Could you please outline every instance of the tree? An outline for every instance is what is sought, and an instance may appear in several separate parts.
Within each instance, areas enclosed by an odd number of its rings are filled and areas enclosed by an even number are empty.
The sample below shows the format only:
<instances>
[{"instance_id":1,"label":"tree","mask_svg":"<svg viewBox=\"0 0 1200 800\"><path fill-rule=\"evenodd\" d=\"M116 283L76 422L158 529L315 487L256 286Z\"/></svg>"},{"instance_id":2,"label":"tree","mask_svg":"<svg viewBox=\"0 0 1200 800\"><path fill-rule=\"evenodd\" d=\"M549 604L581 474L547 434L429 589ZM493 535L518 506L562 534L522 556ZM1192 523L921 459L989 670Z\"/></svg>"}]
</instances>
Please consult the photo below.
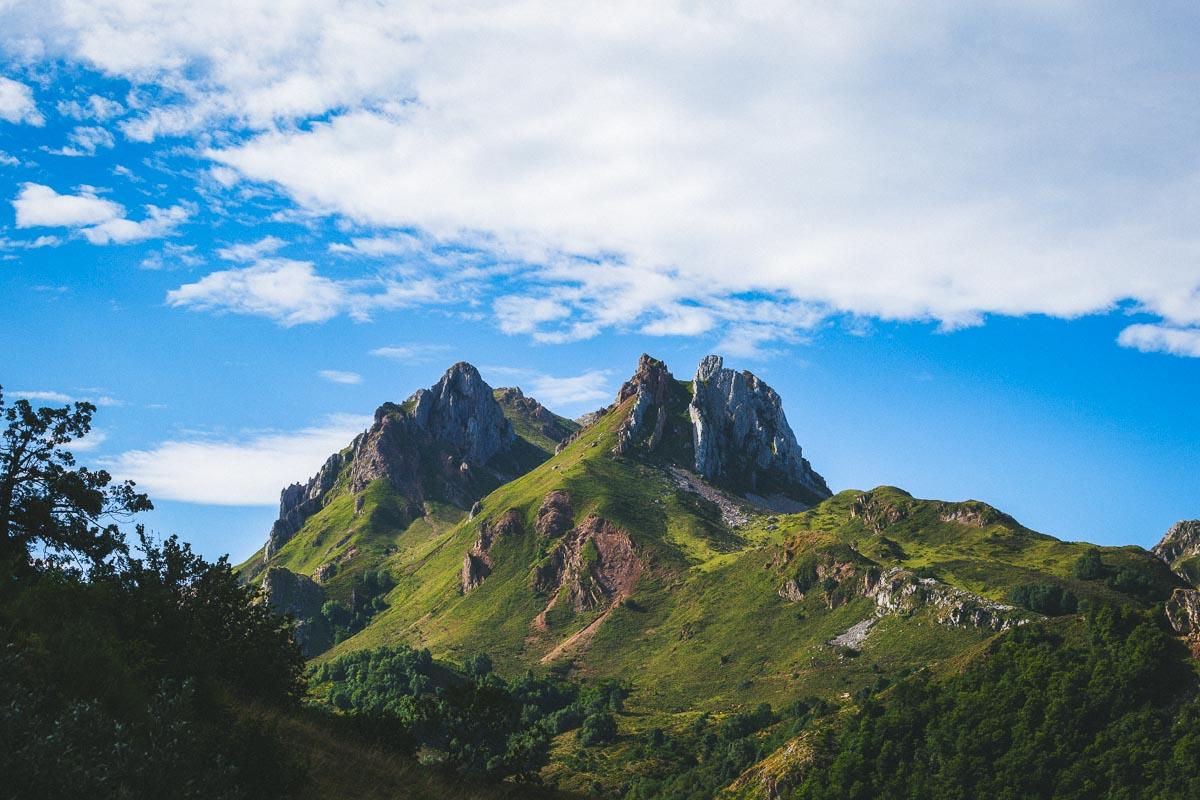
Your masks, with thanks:
<instances>
[{"instance_id":1,"label":"tree","mask_svg":"<svg viewBox=\"0 0 1200 800\"><path fill-rule=\"evenodd\" d=\"M147 496L136 492L132 481L114 484L108 472L79 466L65 445L88 434L96 407L84 401L60 408L43 407L35 409L23 398L7 407L0 389L0 414L5 426L0 442L0 561L16 572L26 571L35 548L41 550L36 557L54 566L76 566L81 557L89 569L100 565L114 553L125 550L124 538L117 523L129 519L133 514L153 508Z\"/></svg>"}]
</instances>

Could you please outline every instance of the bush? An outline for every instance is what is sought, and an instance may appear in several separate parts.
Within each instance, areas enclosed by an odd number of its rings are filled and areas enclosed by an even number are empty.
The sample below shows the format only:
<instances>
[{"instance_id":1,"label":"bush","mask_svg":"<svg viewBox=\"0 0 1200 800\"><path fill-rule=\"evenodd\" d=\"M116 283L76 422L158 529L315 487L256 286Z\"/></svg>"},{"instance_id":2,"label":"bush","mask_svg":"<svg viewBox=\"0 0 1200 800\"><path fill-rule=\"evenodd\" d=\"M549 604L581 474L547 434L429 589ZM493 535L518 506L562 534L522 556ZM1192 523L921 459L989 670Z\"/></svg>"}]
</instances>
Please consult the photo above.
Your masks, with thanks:
<instances>
[{"instance_id":1,"label":"bush","mask_svg":"<svg viewBox=\"0 0 1200 800\"><path fill-rule=\"evenodd\" d=\"M605 744L616 740L618 731L614 717L608 713L597 713L589 716L584 720L579 736L579 743L586 747L591 747Z\"/></svg>"},{"instance_id":2,"label":"bush","mask_svg":"<svg viewBox=\"0 0 1200 800\"><path fill-rule=\"evenodd\" d=\"M1048 616L1057 616L1075 613L1078 608L1078 599L1073 593L1054 584L1031 584L1014 587L1010 592L1008 598L1011 603Z\"/></svg>"}]
</instances>

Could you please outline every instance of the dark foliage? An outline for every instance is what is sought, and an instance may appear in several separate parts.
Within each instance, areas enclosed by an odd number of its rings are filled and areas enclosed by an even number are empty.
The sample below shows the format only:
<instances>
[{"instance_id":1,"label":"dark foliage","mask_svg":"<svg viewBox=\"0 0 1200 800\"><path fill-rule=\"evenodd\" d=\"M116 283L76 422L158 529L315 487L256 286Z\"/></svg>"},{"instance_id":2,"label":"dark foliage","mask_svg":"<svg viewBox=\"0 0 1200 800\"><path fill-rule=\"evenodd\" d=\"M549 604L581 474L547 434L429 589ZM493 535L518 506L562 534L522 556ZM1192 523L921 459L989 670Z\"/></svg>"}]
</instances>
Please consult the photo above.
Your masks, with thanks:
<instances>
[{"instance_id":1,"label":"dark foliage","mask_svg":"<svg viewBox=\"0 0 1200 800\"><path fill-rule=\"evenodd\" d=\"M867 698L861 709L826 745L827 758L809 772L796 797L801 798L1053 798L1172 798L1200 796L1200 705L1196 697L1195 676L1182 647L1145 614L1106 606L1088 609L1074 630L1036 625L1016 630L1004 638L989 655L962 674L939 683L921 675L898 684L885 698Z\"/></svg>"},{"instance_id":2,"label":"dark foliage","mask_svg":"<svg viewBox=\"0 0 1200 800\"><path fill-rule=\"evenodd\" d=\"M33 410L20 401L4 412L8 425L0 452L0 518L7 580L0 583L0 765L4 797L45 799L89 797L140 798L265 798L289 796L304 773L279 748L270 728L242 709L244 703L276 707L294 706L303 691L301 659L284 620L274 615L237 581L226 559L210 565L173 537L158 545L138 529L138 546L130 549L115 521L151 505L128 484L112 487L108 474L77 467L64 445L88 432L92 407Z\"/></svg>"},{"instance_id":3,"label":"dark foliage","mask_svg":"<svg viewBox=\"0 0 1200 800\"><path fill-rule=\"evenodd\" d=\"M363 715L388 720L381 729L394 739L406 737L414 744L438 751L445 766L459 772L498 778L534 779L539 769L547 763L550 738L582 725L581 742L591 729L596 738L584 743L597 745L614 740L617 726L611 712L620 711L629 687L610 680L587 686L564 680L536 677L531 673L508 683L492 672L491 658L481 653L469 658L461 669L433 661L428 651L399 646L352 653L317 667L311 677L316 686L326 686L329 703L353 717Z\"/></svg>"},{"instance_id":4,"label":"dark foliage","mask_svg":"<svg viewBox=\"0 0 1200 800\"><path fill-rule=\"evenodd\" d=\"M1048 616L1057 616L1075 613L1078 607L1078 599L1072 592L1054 584L1030 584L1014 587L1009 594L1009 601L1014 604Z\"/></svg>"}]
</instances>

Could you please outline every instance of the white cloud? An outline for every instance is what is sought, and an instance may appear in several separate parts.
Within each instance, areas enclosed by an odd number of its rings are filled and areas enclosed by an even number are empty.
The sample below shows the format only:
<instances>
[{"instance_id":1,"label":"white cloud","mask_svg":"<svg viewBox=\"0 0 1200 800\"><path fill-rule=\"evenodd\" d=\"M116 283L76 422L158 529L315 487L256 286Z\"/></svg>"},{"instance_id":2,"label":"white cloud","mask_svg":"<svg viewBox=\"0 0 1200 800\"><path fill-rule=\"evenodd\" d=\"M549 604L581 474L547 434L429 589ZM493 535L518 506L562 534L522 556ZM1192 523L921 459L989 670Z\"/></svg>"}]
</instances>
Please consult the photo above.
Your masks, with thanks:
<instances>
[{"instance_id":1,"label":"white cloud","mask_svg":"<svg viewBox=\"0 0 1200 800\"><path fill-rule=\"evenodd\" d=\"M276 185L305 213L342 215L367 232L403 229L442 243L464 242L535 266L491 304L501 330L550 342L583 338L614 327L665 335L726 335L749 352L761 351L771 325L793 338L828 314L936 322L946 329L980 323L990 314L1077 317L1131 303L1181 330L1200 322L1199 266L1200 156L1189 93L1200 69L1174 42L1167 22L1143 4L1088 15L1074 3L631 3L572 10L536 0L501 4L387 3L317 0L287 9L261 1L179 4L166 13L155 4L67 0L0 11L10 52L73 60L176 99L166 104L144 100L122 127L133 139L202 131L220 181L250 180ZM331 249L381 257L405 255L403 240L382 232ZM750 308L771 309L766 327L746 315ZM250 134L208 139L214 128ZM361 307L339 299L332 314Z\"/></svg>"},{"instance_id":2,"label":"white cloud","mask_svg":"<svg viewBox=\"0 0 1200 800\"><path fill-rule=\"evenodd\" d=\"M376 356L401 361L409 360L417 356L419 350L415 347L409 346L387 346L373 349L370 354Z\"/></svg>"},{"instance_id":3,"label":"white cloud","mask_svg":"<svg viewBox=\"0 0 1200 800\"><path fill-rule=\"evenodd\" d=\"M276 252L286 244L282 239L269 235L253 243L240 243L217 249L217 254L220 259L237 262L254 262L269 254Z\"/></svg>"},{"instance_id":4,"label":"white cloud","mask_svg":"<svg viewBox=\"0 0 1200 800\"><path fill-rule=\"evenodd\" d=\"M171 234L177 226L187 221L196 211L195 205L182 204L163 209L152 205L145 206L147 216L139 221L122 218L112 219L94 226L81 229L83 236L94 245L123 244L164 237Z\"/></svg>"},{"instance_id":5,"label":"white cloud","mask_svg":"<svg viewBox=\"0 0 1200 800\"><path fill-rule=\"evenodd\" d=\"M0 75L0 119L12 123L26 123L36 126L44 125L44 117L37 108L31 89L27 85Z\"/></svg>"},{"instance_id":6,"label":"white cloud","mask_svg":"<svg viewBox=\"0 0 1200 800\"><path fill-rule=\"evenodd\" d=\"M60 101L57 105L57 110L62 116L78 120L89 120L106 121L124 113L124 107L120 102L95 94L91 94L86 101L81 102L76 100Z\"/></svg>"},{"instance_id":7,"label":"white cloud","mask_svg":"<svg viewBox=\"0 0 1200 800\"><path fill-rule=\"evenodd\" d=\"M321 378L332 383L348 385L354 385L361 384L363 379L361 375L354 372L334 370L321 370L317 373Z\"/></svg>"},{"instance_id":8,"label":"white cloud","mask_svg":"<svg viewBox=\"0 0 1200 800\"><path fill-rule=\"evenodd\" d=\"M390 256L404 256L422 251L426 247L420 238L407 234L397 233L388 236L366 237L360 237L352 238L350 244L340 243L332 243L329 247L330 252L344 254L378 258Z\"/></svg>"},{"instance_id":9,"label":"white cloud","mask_svg":"<svg viewBox=\"0 0 1200 800\"><path fill-rule=\"evenodd\" d=\"M459 295L452 285L429 278L407 279L401 276L354 280L333 280L318 274L312 263L281 258L266 258L247 267L213 272L198 281L168 292L167 302L173 306L199 310L257 315L269 318L284 326L322 322L340 314L346 314L359 321L369 320L372 311L451 301Z\"/></svg>"},{"instance_id":10,"label":"white cloud","mask_svg":"<svg viewBox=\"0 0 1200 800\"><path fill-rule=\"evenodd\" d=\"M150 253L139 263L140 268L150 270L164 270L198 266L204 263L204 259L196 254L196 245L180 245L166 242L161 249Z\"/></svg>"},{"instance_id":11,"label":"white cloud","mask_svg":"<svg viewBox=\"0 0 1200 800\"><path fill-rule=\"evenodd\" d=\"M11 396L24 398L28 400L63 404L75 402L88 402L101 407L110 407L122 405L122 401L105 394L100 394L96 396L80 396L52 390L17 390L6 393Z\"/></svg>"},{"instance_id":12,"label":"white cloud","mask_svg":"<svg viewBox=\"0 0 1200 800\"><path fill-rule=\"evenodd\" d=\"M83 227L108 222L123 215L124 209L120 204L86 193L79 195L61 195L49 186L33 183L25 183L12 203L16 214L16 224L17 228L40 227Z\"/></svg>"},{"instance_id":13,"label":"white cloud","mask_svg":"<svg viewBox=\"0 0 1200 800\"><path fill-rule=\"evenodd\" d=\"M115 143L113 135L105 128L93 126L77 126L68 136L71 145L49 152L59 155L73 157L93 156L99 148L111 149Z\"/></svg>"},{"instance_id":14,"label":"white cloud","mask_svg":"<svg viewBox=\"0 0 1200 800\"><path fill-rule=\"evenodd\" d=\"M1200 327L1176 327L1153 324L1136 324L1127 327L1119 334L1118 341L1120 345L1144 352L1160 352L1179 356L1200 358Z\"/></svg>"},{"instance_id":15,"label":"white cloud","mask_svg":"<svg viewBox=\"0 0 1200 800\"><path fill-rule=\"evenodd\" d=\"M68 446L68 449L73 452L82 452L95 450L106 441L108 437L106 433L99 430L93 429L83 438L72 441Z\"/></svg>"},{"instance_id":16,"label":"white cloud","mask_svg":"<svg viewBox=\"0 0 1200 800\"><path fill-rule=\"evenodd\" d=\"M9 154L4 151L0 150L0 165L5 166L16 166L20 164L20 159L17 158Z\"/></svg>"},{"instance_id":17,"label":"white cloud","mask_svg":"<svg viewBox=\"0 0 1200 800\"><path fill-rule=\"evenodd\" d=\"M11 392L11 395L29 400L34 400L57 403L65 403L74 402L71 396L61 392L41 390L18 390Z\"/></svg>"},{"instance_id":18,"label":"white cloud","mask_svg":"<svg viewBox=\"0 0 1200 800\"><path fill-rule=\"evenodd\" d=\"M148 449L128 451L104 464L118 479L132 479L154 499L221 505L272 506L278 504L280 489L293 482L305 480L316 472L328 456L344 447L371 422L370 417L335 415L317 425L294 431L250 433L241 437L224 439L190 438L166 441Z\"/></svg>"},{"instance_id":19,"label":"white cloud","mask_svg":"<svg viewBox=\"0 0 1200 800\"><path fill-rule=\"evenodd\" d=\"M499 385L508 383L520 385L525 393L550 407L567 407L572 410L607 403L617 392L611 381L611 373L607 370L589 370L575 376L556 376L530 369L494 366L485 368L484 372L491 376Z\"/></svg>"},{"instance_id":20,"label":"white cloud","mask_svg":"<svg viewBox=\"0 0 1200 800\"><path fill-rule=\"evenodd\" d=\"M34 183L25 183L12 203L16 213L17 228L40 227L65 227L77 230L93 245L122 244L166 236L195 213L196 208L188 203L164 209L151 205L146 206L146 217L138 222L125 218L125 208L120 204L97 196L95 187L80 187L81 193L77 195L60 194L50 187Z\"/></svg>"}]
</instances>

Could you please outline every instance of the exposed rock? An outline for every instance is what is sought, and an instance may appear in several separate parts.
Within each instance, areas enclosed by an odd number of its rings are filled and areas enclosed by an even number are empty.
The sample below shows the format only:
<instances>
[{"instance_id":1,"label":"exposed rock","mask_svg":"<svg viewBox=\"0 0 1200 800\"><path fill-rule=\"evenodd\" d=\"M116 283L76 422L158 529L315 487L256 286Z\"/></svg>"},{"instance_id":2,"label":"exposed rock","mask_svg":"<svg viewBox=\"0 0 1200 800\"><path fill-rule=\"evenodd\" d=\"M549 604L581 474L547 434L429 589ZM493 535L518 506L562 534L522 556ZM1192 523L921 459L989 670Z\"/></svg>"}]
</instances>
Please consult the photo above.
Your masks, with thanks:
<instances>
[{"instance_id":1,"label":"exposed rock","mask_svg":"<svg viewBox=\"0 0 1200 800\"><path fill-rule=\"evenodd\" d=\"M971 627L1002 631L1028 621L1016 608L946 584L933 578L921 578L910 571L899 567L884 570L866 558L856 561L824 554L805 576L801 575L785 580L776 593L787 602L802 602L813 589L820 588L826 605L832 609L860 596L875 600L875 616L894 615L908 615L922 608L934 608L939 624L955 627ZM862 629L864 637L869 625Z\"/></svg>"},{"instance_id":2,"label":"exposed rock","mask_svg":"<svg viewBox=\"0 0 1200 800\"><path fill-rule=\"evenodd\" d=\"M1188 520L1175 523L1150 551L1169 565L1173 565L1178 560L1200 555L1200 520Z\"/></svg>"},{"instance_id":3,"label":"exposed rock","mask_svg":"<svg viewBox=\"0 0 1200 800\"><path fill-rule=\"evenodd\" d=\"M282 491L279 519L274 524L264 552L268 561L301 527L333 497L332 488L359 494L375 480L385 479L408 500L405 512L410 520L422 515L425 501L433 496L467 509L483 492L476 479L476 470L509 449L516 437L492 391L472 365L461 362L452 366L432 388L419 390L402 405L386 403L376 410L372 426L355 438L349 447L329 458L315 477L305 484L293 484ZM364 511L361 494L355 501L356 514Z\"/></svg>"},{"instance_id":4,"label":"exposed rock","mask_svg":"<svg viewBox=\"0 0 1200 800\"><path fill-rule=\"evenodd\" d=\"M534 529L541 538L560 538L573 527L573 511L569 495L565 491L558 490L547 494L538 510Z\"/></svg>"},{"instance_id":5,"label":"exposed rock","mask_svg":"<svg viewBox=\"0 0 1200 800\"><path fill-rule=\"evenodd\" d=\"M482 512L482 505L481 501L476 501L472 506L469 513L468 519L473 520L478 514Z\"/></svg>"},{"instance_id":6,"label":"exposed rock","mask_svg":"<svg viewBox=\"0 0 1200 800\"><path fill-rule=\"evenodd\" d=\"M484 521L480 526L478 535L471 549L465 554L463 565L460 572L460 588L464 594L479 586L492 571L493 565L491 550L496 541L503 537L511 537L521 534L522 526L520 514L514 509L510 509L496 521Z\"/></svg>"},{"instance_id":7,"label":"exposed rock","mask_svg":"<svg viewBox=\"0 0 1200 800\"><path fill-rule=\"evenodd\" d=\"M574 420L581 428L585 428L593 424L611 409L606 406L599 409L581 415Z\"/></svg>"},{"instance_id":8,"label":"exposed rock","mask_svg":"<svg viewBox=\"0 0 1200 800\"><path fill-rule=\"evenodd\" d=\"M907 614L922 606L931 606L938 611L938 623L954 627L986 628L997 632L1007 630L1028 621L1016 608L943 583L933 578L919 578L908 570L893 568L881 574L868 573L865 579L865 595L875 598L877 614Z\"/></svg>"},{"instance_id":9,"label":"exposed rock","mask_svg":"<svg viewBox=\"0 0 1200 800\"><path fill-rule=\"evenodd\" d=\"M618 602L632 593L643 571L642 563L636 554L630 536L596 515L590 515L561 541L546 560L535 568L533 583L535 590L553 593L547 611L557 603L562 589L566 589L566 597L576 612L592 610L608 604Z\"/></svg>"},{"instance_id":10,"label":"exposed rock","mask_svg":"<svg viewBox=\"0 0 1200 800\"><path fill-rule=\"evenodd\" d=\"M878 497L872 492L867 492L855 498L849 513L849 517L861 519L866 526L877 534L882 533L884 529L905 519L908 513L908 508Z\"/></svg>"},{"instance_id":11,"label":"exposed rock","mask_svg":"<svg viewBox=\"0 0 1200 800\"><path fill-rule=\"evenodd\" d=\"M675 381L664 363L644 353L640 358L637 370L630 380L623 384L618 394L617 404L621 404L631 397L636 398L628 415L617 432L617 442L613 449L616 454L628 453L637 444L649 451L654 451L662 441L669 413L667 407L668 395Z\"/></svg>"},{"instance_id":12,"label":"exposed rock","mask_svg":"<svg viewBox=\"0 0 1200 800\"><path fill-rule=\"evenodd\" d=\"M869 617L852 626L841 634L829 641L830 645L834 647L842 647L859 650L865 642L872 627L878 621L878 617Z\"/></svg>"},{"instance_id":13,"label":"exposed rock","mask_svg":"<svg viewBox=\"0 0 1200 800\"><path fill-rule=\"evenodd\" d=\"M795 603L803 601L806 595L799 582L795 579L789 579L782 584L777 592L780 597L790 602Z\"/></svg>"},{"instance_id":14,"label":"exposed rock","mask_svg":"<svg viewBox=\"0 0 1200 800\"><path fill-rule=\"evenodd\" d=\"M693 431L695 471L712 482L732 484L743 490L766 496L777 493L803 503L814 504L831 496L828 486L805 459L785 416L779 396L772 388L752 374L724 368L721 357L710 355L702 360L693 382L693 396L689 408Z\"/></svg>"},{"instance_id":15,"label":"exposed rock","mask_svg":"<svg viewBox=\"0 0 1200 800\"><path fill-rule=\"evenodd\" d=\"M291 615L294 620L293 637L306 657L311 657L327 649L332 643L332 632L327 621L321 612L325 599L324 590L310 578L280 567L269 567L264 576L262 585L263 599L278 613Z\"/></svg>"},{"instance_id":16,"label":"exposed rock","mask_svg":"<svg viewBox=\"0 0 1200 800\"><path fill-rule=\"evenodd\" d=\"M729 528L740 528L749 522L749 515L743 506L732 499L723 492L709 485L694 474L680 468L672 466L668 469L676 486L681 489L698 495L716 505L720 512L723 521Z\"/></svg>"},{"instance_id":17,"label":"exposed rock","mask_svg":"<svg viewBox=\"0 0 1200 800\"><path fill-rule=\"evenodd\" d=\"M337 567L333 562L327 562L322 564L313 572L313 579L319 583L324 583L336 573Z\"/></svg>"},{"instance_id":18,"label":"exposed rock","mask_svg":"<svg viewBox=\"0 0 1200 800\"><path fill-rule=\"evenodd\" d=\"M1200 658L1200 591L1192 588L1175 588L1165 605L1165 613L1169 623L1176 633L1186 637L1193 658Z\"/></svg>"},{"instance_id":19,"label":"exposed rock","mask_svg":"<svg viewBox=\"0 0 1200 800\"><path fill-rule=\"evenodd\" d=\"M460 575L460 588L464 594L478 587L491 572L491 565L487 559L469 552L464 555L464 561Z\"/></svg>"},{"instance_id":20,"label":"exposed rock","mask_svg":"<svg viewBox=\"0 0 1200 800\"><path fill-rule=\"evenodd\" d=\"M419 390L409 399L413 404L412 419L419 428L428 432L435 441L453 448L468 463L483 464L512 443L515 437L513 429L496 400L492 389L481 377L475 367L465 362L459 362L452 366L430 390Z\"/></svg>"},{"instance_id":21,"label":"exposed rock","mask_svg":"<svg viewBox=\"0 0 1200 800\"><path fill-rule=\"evenodd\" d=\"M1014 524L1013 518L986 504L978 501L969 501L961 503L940 503L939 520L946 523L955 523L980 528L995 524L1003 523Z\"/></svg>"},{"instance_id":22,"label":"exposed rock","mask_svg":"<svg viewBox=\"0 0 1200 800\"><path fill-rule=\"evenodd\" d=\"M325 495L333 486L344 463L343 453L338 453L329 457L315 476L304 484L295 483L284 488L281 493L279 518L273 524L265 548L265 557L268 561L278 550L287 541L299 531L307 518L322 508Z\"/></svg>"}]
</instances>

